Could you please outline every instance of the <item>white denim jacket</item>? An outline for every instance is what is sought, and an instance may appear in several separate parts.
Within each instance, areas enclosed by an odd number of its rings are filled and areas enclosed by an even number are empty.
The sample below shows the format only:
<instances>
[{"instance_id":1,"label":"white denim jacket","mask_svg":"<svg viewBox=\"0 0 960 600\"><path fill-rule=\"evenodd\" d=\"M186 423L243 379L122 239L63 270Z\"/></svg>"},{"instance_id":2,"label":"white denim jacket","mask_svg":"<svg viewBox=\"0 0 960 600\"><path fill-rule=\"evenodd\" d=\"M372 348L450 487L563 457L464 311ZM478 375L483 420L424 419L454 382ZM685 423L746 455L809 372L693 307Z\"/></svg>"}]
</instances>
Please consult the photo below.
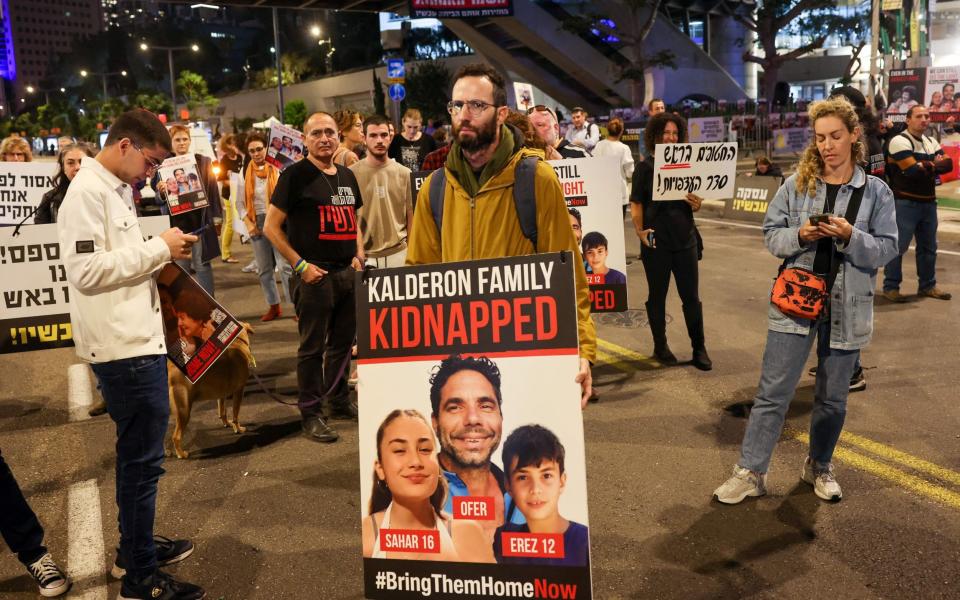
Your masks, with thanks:
<instances>
[{"instance_id":1,"label":"white denim jacket","mask_svg":"<svg viewBox=\"0 0 960 600\"><path fill-rule=\"evenodd\" d=\"M868 344L873 332L873 304L877 269L887 264L898 252L898 235L893 194L885 182L867 174L857 165L851 181L841 187L836 200L834 214L845 215L853 190L866 185L849 243L836 239L835 248L843 259L831 293L831 324L830 347L839 350L857 350ZM807 222L809 216L822 213L826 197L826 185L818 178L815 196L797 193L795 174L786 180L769 206L763 224L766 246L773 255L784 260L787 268L796 267L812 270L817 243L801 244L798 234L801 225ZM769 330L807 335L812 324L811 320L786 316L771 302L768 315Z\"/></svg>"},{"instance_id":2,"label":"white denim jacket","mask_svg":"<svg viewBox=\"0 0 960 600\"><path fill-rule=\"evenodd\" d=\"M130 186L119 179L95 159L84 157L79 171L70 185L60 210L57 225L61 251L69 287L72 331L78 357L94 364L128 358L166 353L159 297L153 274L171 259L169 248L159 236L145 242L140 229Z\"/></svg>"}]
</instances>

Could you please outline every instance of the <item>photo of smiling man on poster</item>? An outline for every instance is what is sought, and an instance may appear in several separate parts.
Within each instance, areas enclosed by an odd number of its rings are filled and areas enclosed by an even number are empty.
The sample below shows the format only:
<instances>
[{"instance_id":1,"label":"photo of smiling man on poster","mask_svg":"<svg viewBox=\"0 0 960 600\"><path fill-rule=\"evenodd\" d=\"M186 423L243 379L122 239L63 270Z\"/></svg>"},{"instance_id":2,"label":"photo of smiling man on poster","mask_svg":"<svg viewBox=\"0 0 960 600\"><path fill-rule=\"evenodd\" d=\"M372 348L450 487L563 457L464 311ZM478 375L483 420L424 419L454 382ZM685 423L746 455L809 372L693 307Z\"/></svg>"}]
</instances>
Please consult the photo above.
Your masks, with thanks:
<instances>
[{"instance_id":1,"label":"photo of smiling man on poster","mask_svg":"<svg viewBox=\"0 0 960 600\"><path fill-rule=\"evenodd\" d=\"M431 421L440 443L439 463L448 485L448 493L444 510L452 514L456 512L453 505L457 497L492 498L494 519L479 521L491 545L496 528L507 522L523 524L525 520L507 491L503 470L490 460L500 444L503 426L501 375L496 363L485 357L464 357L453 355L441 361L431 378L430 398L432 409Z\"/></svg>"}]
</instances>

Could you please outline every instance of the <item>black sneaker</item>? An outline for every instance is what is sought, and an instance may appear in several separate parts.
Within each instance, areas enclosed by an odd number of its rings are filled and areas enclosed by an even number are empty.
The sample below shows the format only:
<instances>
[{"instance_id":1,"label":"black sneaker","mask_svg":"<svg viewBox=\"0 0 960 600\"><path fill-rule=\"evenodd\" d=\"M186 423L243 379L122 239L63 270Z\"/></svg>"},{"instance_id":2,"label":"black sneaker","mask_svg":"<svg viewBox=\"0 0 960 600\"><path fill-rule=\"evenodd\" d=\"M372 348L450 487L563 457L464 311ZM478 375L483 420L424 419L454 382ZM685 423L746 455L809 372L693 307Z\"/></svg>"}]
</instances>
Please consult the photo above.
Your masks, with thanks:
<instances>
[{"instance_id":1,"label":"black sneaker","mask_svg":"<svg viewBox=\"0 0 960 600\"><path fill-rule=\"evenodd\" d=\"M318 416L310 416L303 419L302 425L304 436L313 441L324 443L331 443L336 442L339 438L338 433L326 423L322 417Z\"/></svg>"},{"instance_id":2,"label":"black sneaker","mask_svg":"<svg viewBox=\"0 0 960 600\"><path fill-rule=\"evenodd\" d=\"M44 597L56 597L65 594L69 589L71 584L69 579L53 560L50 553L46 553L36 561L27 566L27 570L37 583L40 595Z\"/></svg>"},{"instance_id":3,"label":"black sneaker","mask_svg":"<svg viewBox=\"0 0 960 600\"><path fill-rule=\"evenodd\" d=\"M153 575L136 584L129 583L124 578L117 600L200 600L206 597L206 593L202 588L196 585L176 580L168 574L158 570Z\"/></svg>"},{"instance_id":4,"label":"black sneaker","mask_svg":"<svg viewBox=\"0 0 960 600\"><path fill-rule=\"evenodd\" d=\"M188 540L174 540L158 535L154 535L154 539L157 555L157 566L161 567L180 562L190 556L194 550L194 544ZM120 579L126 574L126 566L123 558L118 549L115 561L110 573L115 579Z\"/></svg>"}]
</instances>

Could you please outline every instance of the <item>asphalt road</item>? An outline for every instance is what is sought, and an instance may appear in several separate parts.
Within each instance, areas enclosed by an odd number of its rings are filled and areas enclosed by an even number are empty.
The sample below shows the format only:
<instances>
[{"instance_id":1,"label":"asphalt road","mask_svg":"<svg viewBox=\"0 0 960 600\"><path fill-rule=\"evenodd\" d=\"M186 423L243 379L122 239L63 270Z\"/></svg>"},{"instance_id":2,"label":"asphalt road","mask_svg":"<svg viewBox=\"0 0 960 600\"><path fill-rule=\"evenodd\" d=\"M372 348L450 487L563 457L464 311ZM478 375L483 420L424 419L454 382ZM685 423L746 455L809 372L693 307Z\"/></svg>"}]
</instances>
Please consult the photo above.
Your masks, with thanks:
<instances>
[{"instance_id":1,"label":"asphalt road","mask_svg":"<svg viewBox=\"0 0 960 600\"><path fill-rule=\"evenodd\" d=\"M900 306L876 300L876 335L863 356L868 388L850 398L845 432L835 457L845 499L839 504L822 503L799 479L812 400L812 377L802 380L771 467L769 496L729 508L711 501L711 491L727 477L735 460L756 382L765 334L768 287L778 262L764 250L758 229L703 218L701 226L706 248L700 272L708 345L716 369L706 374L687 366L662 368L646 357L653 348L642 310L600 318L601 361L594 372L602 400L585 411L595 598L960 598L960 417L957 325L960 301L917 300ZM356 424L336 422L343 439L334 445L319 445L301 438L296 410L273 401L250 385L241 416L249 431L239 436L220 426L213 403L196 407L186 439L190 460L168 459L159 494L157 533L194 539L198 551L170 572L206 586L210 599L362 598ZM68 396L68 366L77 362L71 349L0 357L0 448L46 528L49 548L77 579L71 597L114 599L120 585L106 575L117 541L113 467L114 428L108 417L86 418L76 382L73 401ZM294 391L296 328L289 316L262 326L257 319L264 308L255 276L218 262L215 269L219 298L241 318L257 324L252 344L266 387L287 395ZM36 598L36 590L11 553L0 554L0 598ZM960 293L960 254L952 241L937 264L941 286ZM678 297L671 291L669 337L681 361L690 358ZM629 267L631 306L642 308L646 296L641 264L636 260ZM913 277L912 253L904 263L907 280ZM628 234L628 250L636 255L636 238ZM242 262L251 256L247 245L238 254ZM83 369L73 369L74 379L83 382Z\"/></svg>"}]
</instances>

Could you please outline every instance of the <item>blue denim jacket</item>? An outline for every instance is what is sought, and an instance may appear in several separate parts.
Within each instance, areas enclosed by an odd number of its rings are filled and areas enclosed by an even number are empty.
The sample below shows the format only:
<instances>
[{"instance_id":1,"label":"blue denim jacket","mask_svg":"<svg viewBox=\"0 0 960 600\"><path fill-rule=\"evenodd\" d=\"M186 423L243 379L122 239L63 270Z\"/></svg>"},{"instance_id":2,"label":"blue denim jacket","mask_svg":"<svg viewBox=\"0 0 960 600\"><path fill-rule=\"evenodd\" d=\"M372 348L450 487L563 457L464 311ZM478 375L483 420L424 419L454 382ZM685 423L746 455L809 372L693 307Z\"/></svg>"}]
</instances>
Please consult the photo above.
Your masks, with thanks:
<instances>
[{"instance_id":1,"label":"blue denim jacket","mask_svg":"<svg viewBox=\"0 0 960 600\"><path fill-rule=\"evenodd\" d=\"M898 254L898 235L893 194L885 182L864 172L858 165L850 182L842 186L837 196L834 214L844 215L854 188L867 185L849 242L836 241L836 249L843 258L832 292L830 348L841 350L857 350L869 343L873 329L873 301L877 269L885 265ZM773 255L785 260L785 266L812 270L817 243L801 245L798 235L799 229L811 215L822 213L826 197L826 185L818 179L815 197L797 193L795 174L786 180L769 206L763 224L766 246ZM769 330L807 335L812 324L811 320L786 316L771 303L768 315Z\"/></svg>"}]
</instances>

